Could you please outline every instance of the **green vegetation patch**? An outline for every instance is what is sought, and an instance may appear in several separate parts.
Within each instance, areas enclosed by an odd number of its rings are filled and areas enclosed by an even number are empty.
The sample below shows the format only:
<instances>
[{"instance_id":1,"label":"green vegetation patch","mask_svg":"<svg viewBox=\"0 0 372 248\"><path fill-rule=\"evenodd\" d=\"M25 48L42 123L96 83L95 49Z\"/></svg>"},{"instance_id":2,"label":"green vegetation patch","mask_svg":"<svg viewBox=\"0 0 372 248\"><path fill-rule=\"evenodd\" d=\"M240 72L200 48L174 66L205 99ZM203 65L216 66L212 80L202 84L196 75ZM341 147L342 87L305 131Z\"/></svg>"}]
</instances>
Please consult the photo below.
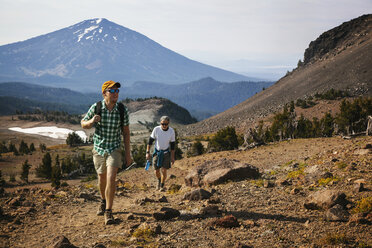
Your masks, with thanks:
<instances>
[{"instance_id":1,"label":"green vegetation patch","mask_svg":"<svg viewBox=\"0 0 372 248\"><path fill-rule=\"evenodd\" d=\"M349 244L352 242L351 238L347 237L348 236L344 233L327 233L325 237L323 237L320 241L322 245L336 245Z\"/></svg>"},{"instance_id":2,"label":"green vegetation patch","mask_svg":"<svg viewBox=\"0 0 372 248\"><path fill-rule=\"evenodd\" d=\"M320 186L325 186L331 183L331 182L335 182L339 181L339 179L335 177L330 177L326 178L322 178L318 180L319 187Z\"/></svg>"},{"instance_id":3,"label":"green vegetation patch","mask_svg":"<svg viewBox=\"0 0 372 248\"><path fill-rule=\"evenodd\" d=\"M353 210L354 213L368 213L372 211L372 197L366 197L368 198L363 198L359 201L356 203L356 207Z\"/></svg>"}]
</instances>

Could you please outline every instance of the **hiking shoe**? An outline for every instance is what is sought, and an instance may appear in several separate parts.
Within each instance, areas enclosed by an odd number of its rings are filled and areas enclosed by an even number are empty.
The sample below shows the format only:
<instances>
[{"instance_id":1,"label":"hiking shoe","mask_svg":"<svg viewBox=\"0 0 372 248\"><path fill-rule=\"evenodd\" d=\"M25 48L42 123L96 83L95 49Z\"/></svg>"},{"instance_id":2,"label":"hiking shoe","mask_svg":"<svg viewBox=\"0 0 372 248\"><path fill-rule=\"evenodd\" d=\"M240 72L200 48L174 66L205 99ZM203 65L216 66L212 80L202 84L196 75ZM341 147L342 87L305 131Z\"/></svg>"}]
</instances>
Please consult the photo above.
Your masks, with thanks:
<instances>
[{"instance_id":1,"label":"hiking shoe","mask_svg":"<svg viewBox=\"0 0 372 248\"><path fill-rule=\"evenodd\" d=\"M106 201L101 201L101 202L97 211L97 215L100 216L104 215L106 207Z\"/></svg>"},{"instance_id":2,"label":"hiking shoe","mask_svg":"<svg viewBox=\"0 0 372 248\"><path fill-rule=\"evenodd\" d=\"M105 225L107 225L114 224L115 222L115 221L113 217L112 210L105 210L104 217L105 215Z\"/></svg>"},{"instance_id":3,"label":"hiking shoe","mask_svg":"<svg viewBox=\"0 0 372 248\"><path fill-rule=\"evenodd\" d=\"M164 187L162 187L158 190L161 192L166 192L166 188Z\"/></svg>"}]
</instances>

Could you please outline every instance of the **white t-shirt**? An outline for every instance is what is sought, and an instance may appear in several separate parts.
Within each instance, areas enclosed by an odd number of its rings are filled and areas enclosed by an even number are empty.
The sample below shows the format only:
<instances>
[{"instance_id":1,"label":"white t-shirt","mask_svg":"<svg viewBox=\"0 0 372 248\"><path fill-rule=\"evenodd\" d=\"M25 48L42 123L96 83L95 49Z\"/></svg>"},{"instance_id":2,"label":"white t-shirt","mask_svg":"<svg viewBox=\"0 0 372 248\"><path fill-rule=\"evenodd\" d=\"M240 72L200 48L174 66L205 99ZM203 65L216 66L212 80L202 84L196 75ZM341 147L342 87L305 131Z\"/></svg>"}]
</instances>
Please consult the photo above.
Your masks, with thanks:
<instances>
[{"instance_id":1,"label":"white t-shirt","mask_svg":"<svg viewBox=\"0 0 372 248\"><path fill-rule=\"evenodd\" d=\"M173 128L171 127L169 127L167 131L163 131L161 127L162 126L158 126L153 129L153 130L150 137L154 139L155 141L155 148L160 151L161 150L165 150L169 148L170 144L170 142L175 142L175 133Z\"/></svg>"}]
</instances>

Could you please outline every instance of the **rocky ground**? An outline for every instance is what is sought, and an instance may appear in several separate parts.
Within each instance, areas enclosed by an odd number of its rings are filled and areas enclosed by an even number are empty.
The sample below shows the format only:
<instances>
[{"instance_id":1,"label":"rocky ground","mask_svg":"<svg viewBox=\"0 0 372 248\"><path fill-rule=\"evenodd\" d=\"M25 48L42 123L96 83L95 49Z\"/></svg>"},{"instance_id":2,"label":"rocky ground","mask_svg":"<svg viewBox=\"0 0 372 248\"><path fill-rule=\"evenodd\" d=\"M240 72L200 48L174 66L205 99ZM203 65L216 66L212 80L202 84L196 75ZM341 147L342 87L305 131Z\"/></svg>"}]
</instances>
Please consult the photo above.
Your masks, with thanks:
<instances>
[{"instance_id":1,"label":"rocky ground","mask_svg":"<svg viewBox=\"0 0 372 248\"><path fill-rule=\"evenodd\" d=\"M113 210L116 224L106 227L102 216L95 216L99 199L95 180L75 186L64 187L58 190L34 188L20 190L10 193L6 188L1 197L0 246L5 247L213 247L372 247L371 221L372 187L371 182L372 138L363 136L344 140L341 137L291 140L247 150L211 153L200 156L178 160L170 171L170 178L167 183L168 192L160 192L155 189L155 179L152 173L139 168L121 172L118 177L116 197ZM219 161L223 158L247 163L256 167L262 175L258 178L235 181L228 181L222 184L201 187L208 193L196 195L190 198L186 195L198 188L186 187L184 179L196 166L212 161ZM337 191L338 195L334 198L315 194L327 192L328 196ZM63 246L61 236L66 238L63 242L71 244Z\"/></svg>"}]
</instances>

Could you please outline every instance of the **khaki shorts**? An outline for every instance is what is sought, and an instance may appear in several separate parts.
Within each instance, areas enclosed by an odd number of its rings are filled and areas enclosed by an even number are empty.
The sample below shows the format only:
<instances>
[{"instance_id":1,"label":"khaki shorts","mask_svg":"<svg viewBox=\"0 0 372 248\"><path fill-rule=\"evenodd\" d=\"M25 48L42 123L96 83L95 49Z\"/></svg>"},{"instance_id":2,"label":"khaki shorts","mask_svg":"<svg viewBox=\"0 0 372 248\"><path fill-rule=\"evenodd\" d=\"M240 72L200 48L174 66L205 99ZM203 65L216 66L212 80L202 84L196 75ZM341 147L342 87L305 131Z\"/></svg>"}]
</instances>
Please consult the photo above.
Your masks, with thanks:
<instances>
[{"instance_id":1,"label":"khaki shorts","mask_svg":"<svg viewBox=\"0 0 372 248\"><path fill-rule=\"evenodd\" d=\"M161 168L170 169L171 167L171 159L170 152L166 152L168 153L164 153L163 162ZM154 167L155 170L159 169L159 167L157 167L157 163L158 157L155 153L152 160Z\"/></svg>"},{"instance_id":2,"label":"khaki shorts","mask_svg":"<svg viewBox=\"0 0 372 248\"><path fill-rule=\"evenodd\" d=\"M93 148L92 152L93 154L93 160L94 164L97 174L102 174L106 173L107 169L108 166L112 166L114 167L121 168L122 162L122 157L120 148L119 148L115 150L110 154L105 153L105 155L103 156L99 155L95 149Z\"/></svg>"}]
</instances>

